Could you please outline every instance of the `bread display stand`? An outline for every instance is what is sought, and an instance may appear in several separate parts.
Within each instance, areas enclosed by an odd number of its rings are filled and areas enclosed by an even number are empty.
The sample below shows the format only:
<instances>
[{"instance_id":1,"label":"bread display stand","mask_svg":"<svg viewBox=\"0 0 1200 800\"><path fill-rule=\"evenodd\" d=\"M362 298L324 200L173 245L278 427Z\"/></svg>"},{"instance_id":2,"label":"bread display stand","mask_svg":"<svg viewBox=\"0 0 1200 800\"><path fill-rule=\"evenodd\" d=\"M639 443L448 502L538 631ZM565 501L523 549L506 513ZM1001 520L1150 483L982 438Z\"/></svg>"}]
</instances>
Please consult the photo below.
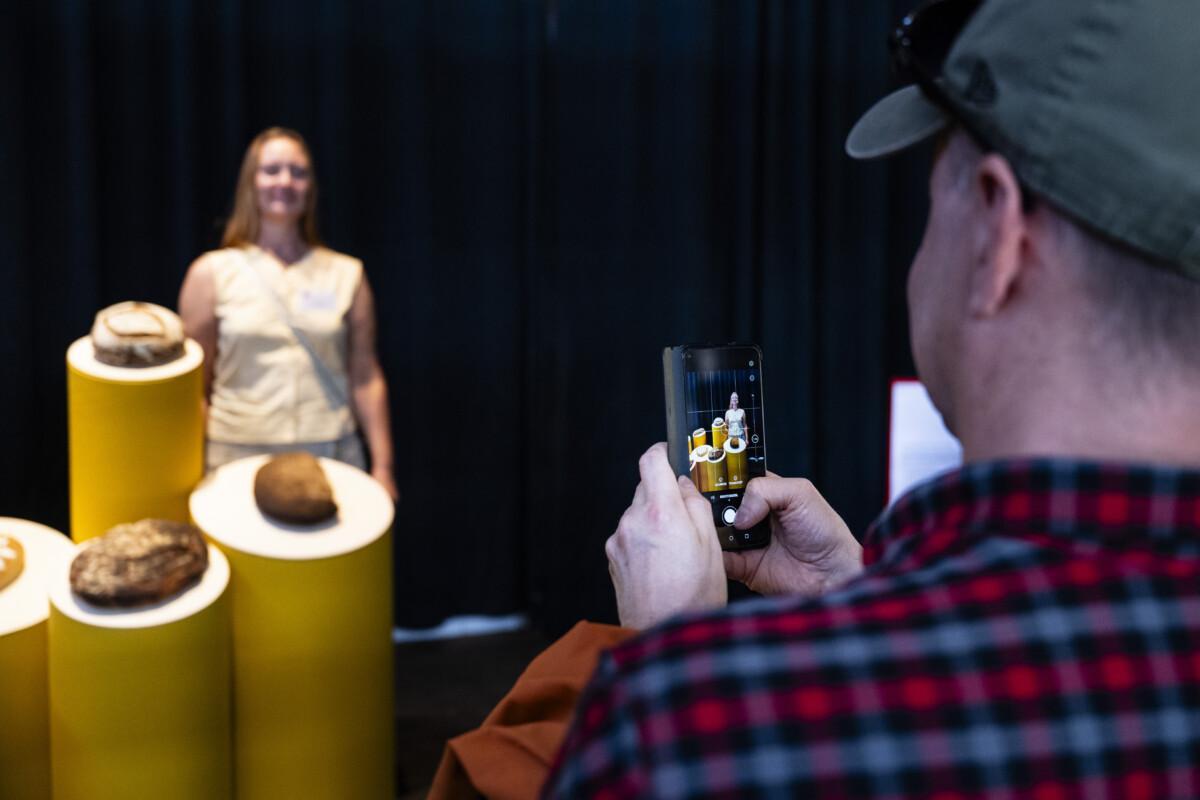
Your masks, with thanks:
<instances>
[{"instance_id":1,"label":"bread display stand","mask_svg":"<svg viewBox=\"0 0 1200 800\"><path fill-rule=\"evenodd\" d=\"M117 524L147 517L188 521L187 498L203 474L203 448L204 438L202 349L194 340L186 339L183 357L156 367L115 367L96 360L90 336L76 340L67 350L68 419L71 534L77 543L101 534Z\"/></svg>"},{"instance_id":2,"label":"bread display stand","mask_svg":"<svg viewBox=\"0 0 1200 800\"><path fill-rule=\"evenodd\" d=\"M229 463L207 476L191 497L192 521L225 552L231 565L234 654L235 764L236 796L241 800L288 797L321 798L393 798L394 794L393 680L391 631L393 503L381 485L360 470L326 458L319 461L332 486L339 512L337 518L311 526L289 525L264 516L254 502L254 476L268 457L256 456Z\"/></svg>"},{"instance_id":3,"label":"bread display stand","mask_svg":"<svg viewBox=\"0 0 1200 800\"><path fill-rule=\"evenodd\" d=\"M25 552L25 566L16 580L0 592L0 798L47 799L51 797L49 702L47 674L47 622L49 614L48 587L51 574L74 553L74 549L69 539L60 532L32 522L10 518L0 518L0 532L19 540Z\"/></svg>"},{"instance_id":4,"label":"bread display stand","mask_svg":"<svg viewBox=\"0 0 1200 800\"><path fill-rule=\"evenodd\" d=\"M229 608L230 565L216 547L208 545L209 565L199 582L157 604L131 609L109 609L90 605L70 592L69 557L61 562L50 582L49 656L51 767L55 800L96 800L162 797L185 800L232 797L231 645Z\"/></svg>"}]
</instances>

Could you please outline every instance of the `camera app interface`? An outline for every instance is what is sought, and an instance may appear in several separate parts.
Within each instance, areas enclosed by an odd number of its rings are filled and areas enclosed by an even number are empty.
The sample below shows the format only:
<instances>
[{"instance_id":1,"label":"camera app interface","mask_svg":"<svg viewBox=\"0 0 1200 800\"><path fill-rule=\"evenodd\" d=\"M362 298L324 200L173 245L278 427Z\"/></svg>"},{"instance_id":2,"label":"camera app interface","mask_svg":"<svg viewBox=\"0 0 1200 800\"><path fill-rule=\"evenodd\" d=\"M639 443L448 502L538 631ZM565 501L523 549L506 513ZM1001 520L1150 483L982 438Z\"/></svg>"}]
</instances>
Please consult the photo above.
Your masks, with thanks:
<instances>
[{"instance_id":1,"label":"camera app interface","mask_svg":"<svg viewBox=\"0 0 1200 800\"><path fill-rule=\"evenodd\" d=\"M686 418L691 432L688 438L690 472L693 482L712 505L715 524L719 527L731 525L748 480L765 474L765 432L761 402L762 390L759 357L757 350L742 348L691 350L686 355L686 380L685 403Z\"/></svg>"}]
</instances>

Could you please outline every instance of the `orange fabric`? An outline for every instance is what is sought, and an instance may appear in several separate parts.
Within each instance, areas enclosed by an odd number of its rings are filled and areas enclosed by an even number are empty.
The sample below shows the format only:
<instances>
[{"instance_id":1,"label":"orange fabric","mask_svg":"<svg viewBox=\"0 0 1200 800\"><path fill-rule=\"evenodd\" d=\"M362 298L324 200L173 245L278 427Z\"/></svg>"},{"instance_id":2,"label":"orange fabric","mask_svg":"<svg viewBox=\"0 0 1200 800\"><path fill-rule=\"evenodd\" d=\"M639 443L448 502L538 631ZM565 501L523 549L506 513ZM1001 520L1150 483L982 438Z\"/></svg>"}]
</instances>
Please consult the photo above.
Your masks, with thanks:
<instances>
[{"instance_id":1,"label":"orange fabric","mask_svg":"<svg viewBox=\"0 0 1200 800\"><path fill-rule=\"evenodd\" d=\"M479 728L449 740L430 791L429 800L464 800L481 796L501 800L514 800L536 797L567 732L577 700L596 667L600 653L637 634L634 630L582 621L535 658Z\"/></svg>"}]
</instances>

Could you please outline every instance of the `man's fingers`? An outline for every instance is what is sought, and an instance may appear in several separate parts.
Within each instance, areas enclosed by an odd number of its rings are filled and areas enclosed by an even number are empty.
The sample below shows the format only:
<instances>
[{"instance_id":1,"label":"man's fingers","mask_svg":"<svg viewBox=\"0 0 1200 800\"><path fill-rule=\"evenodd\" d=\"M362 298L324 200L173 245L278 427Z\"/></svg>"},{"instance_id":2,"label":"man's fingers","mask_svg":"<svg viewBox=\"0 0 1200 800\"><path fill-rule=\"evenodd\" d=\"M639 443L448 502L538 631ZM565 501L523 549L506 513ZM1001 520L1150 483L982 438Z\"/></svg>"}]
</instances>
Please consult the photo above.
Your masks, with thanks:
<instances>
[{"instance_id":1,"label":"man's fingers","mask_svg":"<svg viewBox=\"0 0 1200 800\"><path fill-rule=\"evenodd\" d=\"M763 484L774 479L758 477L751 480L747 486L734 521L734 527L741 530L749 528L757 524L767 517L771 509L770 505L762 490Z\"/></svg>"},{"instance_id":2,"label":"man's fingers","mask_svg":"<svg viewBox=\"0 0 1200 800\"><path fill-rule=\"evenodd\" d=\"M712 518L712 507L710 502L703 497L689 478L685 477L679 477L677 483L684 505L693 524L701 536L714 536L715 528Z\"/></svg>"},{"instance_id":3,"label":"man's fingers","mask_svg":"<svg viewBox=\"0 0 1200 800\"><path fill-rule=\"evenodd\" d=\"M722 555L726 574L729 579L741 582L745 582L746 565L746 557L744 553L733 551L723 551Z\"/></svg>"},{"instance_id":4,"label":"man's fingers","mask_svg":"<svg viewBox=\"0 0 1200 800\"><path fill-rule=\"evenodd\" d=\"M639 470L641 481L650 497L662 497L679 494L674 473L669 462L666 443L659 442L649 448L639 459Z\"/></svg>"},{"instance_id":5,"label":"man's fingers","mask_svg":"<svg viewBox=\"0 0 1200 800\"><path fill-rule=\"evenodd\" d=\"M734 524L737 529L746 529L765 519L771 511L781 514L806 504L814 497L819 497L811 483L805 479L786 479L775 476L754 478L749 482Z\"/></svg>"},{"instance_id":6,"label":"man's fingers","mask_svg":"<svg viewBox=\"0 0 1200 800\"><path fill-rule=\"evenodd\" d=\"M761 588L755 585L757 574L766 556L766 549L754 549L746 551L723 551L723 557L726 574L729 579L739 581L757 591Z\"/></svg>"},{"instance_id":7,"label":"man's fingers","mask_svg":"<svg viewBox=\"0 0 1200 800\"><path fill-rule=\"evenodd\" d=\"M646 500L646 491L643 483L640 481L635 489L634 497L631 503L631 507L638 506L644 504Z\"/></svg>"}]
</instances>

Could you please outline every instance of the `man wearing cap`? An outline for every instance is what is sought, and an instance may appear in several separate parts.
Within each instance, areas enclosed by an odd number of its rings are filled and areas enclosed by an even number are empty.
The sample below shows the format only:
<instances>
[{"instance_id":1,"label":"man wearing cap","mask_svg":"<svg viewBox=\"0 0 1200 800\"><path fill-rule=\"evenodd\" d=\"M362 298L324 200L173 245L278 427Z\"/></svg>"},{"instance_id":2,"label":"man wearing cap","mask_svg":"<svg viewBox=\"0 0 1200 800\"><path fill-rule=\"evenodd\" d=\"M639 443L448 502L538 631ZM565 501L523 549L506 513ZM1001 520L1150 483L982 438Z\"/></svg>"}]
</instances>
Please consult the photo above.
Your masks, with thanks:
<instances>
[{"instance_id":1,"label":"man wearing cap","mask_svg":"<svg viewBox=\"0 0 1200 800\"><path fill-rule=\"evenodd\" d=\"M846 143L851 156L876 158L936 136L929 221L908 281L912 344L919 373L964 450L966 467L918 487L883 513L859 545L810 483L771 476L750 482L736 527L771 517L773 542L762 552L720 554L706 505L686 479L676 481L660 444L641 457L641 485L607 548L623 624L649 630L602 657L546 789L550 796L1009 797L1200 797L1200 113L1200 6L1189 0L948 0L923 4L893 35L894 61L913 84L882 100L859 121ZM725 574L768 596L725 608Z\"/></svg>"}]
</instances>

